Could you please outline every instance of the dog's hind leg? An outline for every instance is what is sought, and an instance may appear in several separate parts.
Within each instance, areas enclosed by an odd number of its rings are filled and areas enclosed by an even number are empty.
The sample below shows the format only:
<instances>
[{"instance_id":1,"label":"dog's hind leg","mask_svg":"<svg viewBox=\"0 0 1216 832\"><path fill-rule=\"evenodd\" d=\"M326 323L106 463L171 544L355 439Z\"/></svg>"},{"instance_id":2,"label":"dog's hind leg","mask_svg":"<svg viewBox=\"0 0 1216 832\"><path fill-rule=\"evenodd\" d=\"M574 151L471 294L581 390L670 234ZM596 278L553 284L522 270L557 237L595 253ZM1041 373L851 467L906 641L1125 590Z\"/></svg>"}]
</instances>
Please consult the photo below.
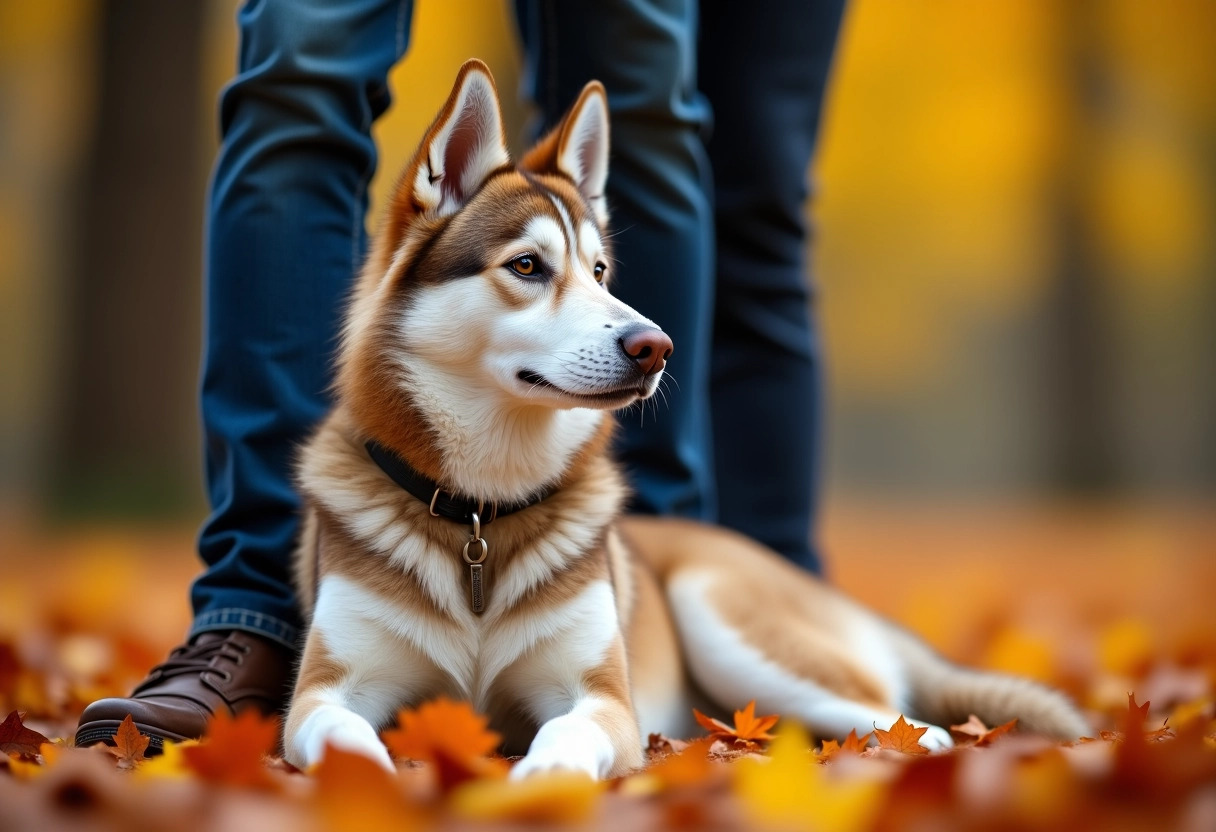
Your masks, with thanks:
<instances>
[{"instance_id":1,"label":"dog's hind leg","mask_svg":"<svg viewBox=\"0 0 1216 832\"><path fill-rule=\"evenodd\" d=\"M891 725L906 710L898 658L888 651L879 623L838 614L838 625L829 629L791 596L790 588L712 561L690 561L670 572L666 584L668 599L684 645L690 673L704 692L724 710L740 708L754 698L759 713L777 713L804 724L821 737L842 737L854 729L859 735ZM941 727L909 719L914 725L928 729L919 742L932 750L953 745L949 733ZM723 599L750 598L754 610L745 617ZM838 599L824 597L821 601L828 606ZM865 649L866 655L850 655L856 649Z\"/></svg>"}]
</instances>

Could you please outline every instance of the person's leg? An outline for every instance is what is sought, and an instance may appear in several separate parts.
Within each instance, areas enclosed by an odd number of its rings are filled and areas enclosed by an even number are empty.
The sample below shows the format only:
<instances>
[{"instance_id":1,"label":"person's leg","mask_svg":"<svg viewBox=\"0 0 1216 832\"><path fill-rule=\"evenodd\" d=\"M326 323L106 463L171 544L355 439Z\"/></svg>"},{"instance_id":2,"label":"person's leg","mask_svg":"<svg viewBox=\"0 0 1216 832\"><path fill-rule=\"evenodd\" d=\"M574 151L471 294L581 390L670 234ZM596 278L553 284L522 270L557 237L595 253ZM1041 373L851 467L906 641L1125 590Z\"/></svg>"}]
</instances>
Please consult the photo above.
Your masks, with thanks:
<instances>
[{"instance_id":1,"label":"person's leg","mask_svg":"<svg viewBox=\"0 0 1216 832\"><path fill-rule=\"evenodd\" d=\"M815 144L824 94L844 5L843 0L757 0L742 7L727 0L707 0L703 1L699 84L714 109L714 130L707 144L714 175L717 240L717 273L711 380L714 454L721 524L740 530L815 572L822 567L811 537L820 451L822 370L809 305L804 208L808 193L808 167Z\"/></svg>"},{"instance_id":2,"label":"person's leg","mask_svg":"<svg viewBox=\"0 0 1216 832\"><path fill-rule=\"evenodd\" d=\"M705 99L696 92L696 0L517 0L520 28L529 54L525 85L543 112L546 127L555 124L588 80L599 79L606 86L611 118L611 161L607 193L615 250L613 292L659 324L674 341L666 399L623 414L618 449L636 492L630 510L713 519L714 505L707 393L712 283L712 215L708 192L708 167L701 135L710 120Z\"/></svg>"},{"instance_id":3,"label":"person's leg","mask_svg":"<svg viewBox=\"0 0 1216 832\"><path fill-rule=\"evenodd\" d=\"M266 712L280 708L288 693L300 619L289 575L298 521L290 468L295 449L328 408L327 390L342 301L364 254L366 189L377 162L370 125L388 106L387 74L406 49L413 0L248 0L240 11L239 73L221 97L222 144L212 183L206 246L206 340L201 394L211 515L202 529L198 549L207 569L191 589L195 618L189 641L158 666L129 698L99 700L84 710L76 738L79 745L111 741L123 716L130 714L158 751L163 740L200 736L211 713L254 708Z\"/></svg>"},{"instance_id":4,"label":"person's leg","mask_svg":"<svg viewBox=\"0 0 1216 832\"><path fill-rule=\"evenodd\" d=\"M222 147L215 168L208 214L206 281L206 341L202 386L208 489L212 511L200 534L199 551L208 568L191 589L195 616L192 633L233 628L258 632L294 648L300 621L289 577L290 556L297 530L298 499L290 481L294 450L329 407L327 392L343 301L363 258L365 240L366 189L377 163L370 125L389 105L387 74L406 49L413 0L252 0L241 8L239 74L223 93L221 108Z\"/></svg>"}]
</instances>

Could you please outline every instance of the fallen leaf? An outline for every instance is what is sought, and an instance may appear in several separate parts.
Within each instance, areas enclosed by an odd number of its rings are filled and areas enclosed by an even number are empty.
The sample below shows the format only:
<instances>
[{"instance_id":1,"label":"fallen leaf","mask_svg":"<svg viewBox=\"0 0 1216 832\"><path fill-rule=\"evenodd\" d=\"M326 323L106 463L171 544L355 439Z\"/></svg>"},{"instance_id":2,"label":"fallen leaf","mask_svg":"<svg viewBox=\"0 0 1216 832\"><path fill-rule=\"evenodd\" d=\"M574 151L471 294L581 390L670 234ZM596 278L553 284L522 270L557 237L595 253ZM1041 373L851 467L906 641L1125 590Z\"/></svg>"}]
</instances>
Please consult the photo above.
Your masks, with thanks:
<instances>
[{"instance_id":1,"label":"fallen leaf","mask_svg":"<svg viewBox=\"0 0 1216 832\"><path fill-rule=\"evenodd\" d=\"M1134 619L1123 619L1107 625L1099 637L1097 647L1098 659L1101 667L1111 674L1135 678L1141 676L1150 666L1154 652L1154 637L1148 622Z\"/></svg>"},{"instance_id":2,"label":"fallen leaf","mask_svg":"<svg viewBox=\"0 0 1216 832\"><path fill-rule=\"evenodd\" d=\"M250 708L233 719L225 712L218 713L209 721L206 735L197 745L181 748L186 764L204 781L234 786L268 788L274 785L263 762L264 756L271 752L277 742L278 721L275 717L265 718Z\"/></svg>"},{"instance_id":3,"label":"fallen leaf","mask_svg":"<svg viewBox=\"0 0 1216 832\"><path fill-rule=\"evenodd\" d=\"M1151 701L1147 700L1141 705L1136 704L1134 692L1128 692L1128 709L1126 714L1125 729L1128 733L1135 731L1143 731L1143 727L1148 718Z\"/></svg>"},{"instance_id":4,"label":"fallen leaf","mask_svg":"<svg viewBox=\"0 0 1216 832\"><path fill-rule=\"evenodd\" d=\"M899 719L893 724L889 730L875 729L874 734L878 741L881 748L893 750L908 754L920 755L929 753L929 749L919 743L919 738L928 731L928 727L915 728L900 715Z\"/></svg>"},{"instance_id":5,"label":"fallen leaf","mask_svg":"<svg viewBox=\"0 0 1216 832\"><path fill-rule=\"evenodd\" d=\"M713 740L707 737L688 744L682 752L669 755L647 769L645 773L657 779L664 789L674 789L706 784L714 773L716 764L709 758L709 749Z\"/></svg>"},{"instance_id":6,"label":"fallen leaf","mask_svg":"<svg viewBox=\"0 0 1216 832\"><path fill-rule=\"evenodd\" d=\"M867 750L870 737L873 733L868 733L859 738L855 729L851 729L842 745L835 740L825 740L819 753L824 763L840 752L855 754L862 754Z\"/></svg>"},{"instance_id":7,"label":"fallen leaf","mask_svg":"<svg viewBox=\"0 0 1216 832\"><path fill-rule=\"evenodd\" d=\"M114 737L115 747L106 746L106 750L116 758L116 767L120 770L132 770L145 760L144 754L150 742L150 737L143 735L136 727L129 713L121 723Z\"/></svg>"},{"instance_id":8,"label":"fallen leaf","mask_svg":"<svg viewBox=\"0 0 1216 832\"><path fill-rule=\"evenodd\" d=\"M446 792L467 779L505 777L508 767L504 760L486 757L502 742L500 735L488 729L488 718L475 712L469 704L442 697L412 710L403 710L398 715L398 728L384 732L383 738L390 751L396 756L427 763L434 767L442 791Z\"/></svg>"},{"instance_id":9,"label":"fallen leaf","mask_svg":"<svg viewBox=\"0 0 1216 832\"><path fill-rule=\"evenodd\" d=\"M949 730L956 743L973 743L990 730L987 725L974 714L970 714L967 721L961 724L949 726Z\"/></svg>"},{"instance_id":10,"label":"fallen leaf","mask_svg":"<svg viewBox=\"0 0 1216 832\"><path fill-rule=\"evenodd\" d=\"M1162 727L1154 731L1144 733L1144 740L1151 742L1160 742L1167 739L1171 739L1175 737L1175 732L1169 727L1168 718L1163 721Z\"/></svg>"},{"instance_id":11,"label":"fallen leaf","mask_svg":"<svg viewBox=\"0 0 1216 832\"><path fill-rule=\"evenodd\" d=\"M1189 702L1183 703L1175 707L1170 717L1176 727L1182 728L1194 721L1204 719L1211 719L1216 713L1216 700L1209 695Z\"/></svg>"},{"instance_id":12,"label":"fallen leaf","mask_svg":"<svg viewBox=\"0 0 1216 832\"><path fill-rule=\"evenodd\" d=\"M994 728L990 728L974 714L970 714L967 722L960 725L952 725L949 729L957 744L965 746L985 747L991 745L995 740L1017 729L1018 720L1016 719Z\"/></svg>"},{"instance_id":13,"label":"fallen leaf","mask_svg":"<svg viewBox=\"0 0 1216 832\"><path fill-rule=\"evenodd\" d=\"M772 740L774 736L768 732L777 722L781 718L777 715L755 717L755 701L751 700L745 708L734 712L734 726L729 726L719 720L709 717L694 708L694 715L698 723L709 732L712 737L749 744Z\"/></svg>"},{"instance_id":14,"label":"fallen leaf","mask_svg":"<svg viewBox=\"0 0 1216 832\"><path fill-rule=\"evenodd\" d=\"M180 742L174 742L165 740L159 755L143 761L136 770L136 776L142 779L158 779L181 780L187 779L191 774L192 770L187 764L183 750L200 745L199 740L188 740Z\"/></svg>"},{"instance_id":15,"label":"fallen leaf","mask_svg":"<svg viewBox=\"0 0 1216 832\"><path fill-rule=\"evenodd\" d=\"M37 757L41 745L50 742L48 738L36 731L25 727L22 716L14 709L0 725L0 752L11 755L17 755L29 757Z\"/></svg>"},{"instance_id":16,"label":"fallen leaf","mask_svg":"<svg viewBox=\"0 0 1216 832\"><path fill-rule=\"evenodd\" d=\"M651 733L648 737L647 755L649 759L653 761L671 754L677 754L681 752L690 744L686 741L670 738L658 733Z\"/></svg>"},{"instance_id":17,"label":"fallen leaf","mask_svg":"<svg viewBox=\"0 0 1216 832\"><path fill-rule=\"evenodd\" d=\"M1018 724L1018 720L1016 718L992 729L978 739L976 743L977 747L986 747L992 744L996 740L1015 731Z\"/></svg>"},{"instance_id":18,"label":"fallen leaf","mask_svg":"<svg viewBox=\"0 0 1216 832\"><path fill-rule=\"evenodd\" d=\"M405 831L419 826L419 811L403 794L395 780L375 762L364 756L331 745L326 747L323 758L313 771L316 782L315 796L327 829L337 832L364 832L368 830L389 829Z\"/></svg>"},{"instance_id":19,"label":"fallen leaf","mask_svg":"<svg viewBox=\"0 0 1216 832\"><path fill-rule=\"evenodd\" d=\"M458 816L473 820L501 820L524 824L543 824L576 823L584 820L590 816L607 784L594 780L584 774L562 772L530 777L518 782L486 779L467 781L452 792L449 803L452 812Z\"/></svg>"},{"instance_id":20,"label":"fallen leaf","mask_svg":"<svg viewBox=\"0 0 1216 832\"><path fill-rule=\"evenodd\" d=\"M749 817L759 825L798 830L840 830L844 832L869 828L883 787L877 781L856 779L844 781L829 780L828 768L819 766L809 751L810 737L797 723L785 722L770 747L768 758L745 759L733 766L734 790Z\"/></svg>"}]
</instances>

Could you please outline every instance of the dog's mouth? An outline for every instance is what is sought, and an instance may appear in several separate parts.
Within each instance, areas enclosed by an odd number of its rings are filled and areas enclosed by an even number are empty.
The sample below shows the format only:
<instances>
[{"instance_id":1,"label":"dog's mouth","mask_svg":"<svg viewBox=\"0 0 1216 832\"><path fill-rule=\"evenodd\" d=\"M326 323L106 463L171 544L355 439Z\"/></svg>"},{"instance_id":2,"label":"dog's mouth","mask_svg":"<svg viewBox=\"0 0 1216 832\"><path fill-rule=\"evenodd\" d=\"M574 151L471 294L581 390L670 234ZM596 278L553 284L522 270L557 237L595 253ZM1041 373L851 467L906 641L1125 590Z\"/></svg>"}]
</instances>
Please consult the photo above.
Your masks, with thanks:
<instances>
[{"instance_id":1,"label":"dog's mouth","mask_svg":"<svg viewBox=\"0 0 1216 832\"><path fill-rule=\"evenodd\" d=\"M535 389L545 389L573 399L583 401L589 404L608 405L615 404L621 406L639 398L645 398L650 394L644 385L635 384L620 386L608 390L592 392L579 392L571 391L554 384L537 372L525 369L517 372L517 378Z\"/></svg>"}]
</instances>

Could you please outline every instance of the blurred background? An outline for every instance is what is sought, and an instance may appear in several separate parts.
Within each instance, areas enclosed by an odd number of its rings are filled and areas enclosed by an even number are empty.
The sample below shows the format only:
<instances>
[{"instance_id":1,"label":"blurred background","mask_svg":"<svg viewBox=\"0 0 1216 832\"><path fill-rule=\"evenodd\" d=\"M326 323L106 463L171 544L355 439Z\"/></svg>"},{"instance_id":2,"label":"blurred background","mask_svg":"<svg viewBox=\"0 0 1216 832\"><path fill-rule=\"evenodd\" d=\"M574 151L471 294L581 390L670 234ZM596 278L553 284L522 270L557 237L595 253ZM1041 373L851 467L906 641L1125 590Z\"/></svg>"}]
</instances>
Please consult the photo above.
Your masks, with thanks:
<instances>
[{"instance_id":1,"label":"blurred background","mask_svg":"<svg viewBox=\"0 0 1216 832\"><path fill-rule=\"evenodd\" d=\"M1067 620L1036 605L1003 637L988 610L1016 585L1091 598L1115 644L1148 652L1162 628L1210 624L1216 540L1216 3L1197 0L854 0L846 17L813 179L813 272L829 377L825 528L828 555L841 582L964 653L951 620L925 612L933 603L974 604L991 665L1069 660L1057 645L1046 659L1027 632ZM32 569L40 553L71 550L42 588L85 597L159 575L164 615L183 623L192 536L204 511L196 395L199 360L202 208L217 137L216 96L235 66L235 0L0 0L0 548L10 569ZM519 144L530 111L509 94L518 87L520 58L510 5L502 0L418 0L411 51L393 76L396 105L376 129L382 152L377 201L441 103L461 61L476 54L489 62L505 95L509 133ZM919 576L917 599L871 583L877 567Z\"/></svg>"}]
</instances>

